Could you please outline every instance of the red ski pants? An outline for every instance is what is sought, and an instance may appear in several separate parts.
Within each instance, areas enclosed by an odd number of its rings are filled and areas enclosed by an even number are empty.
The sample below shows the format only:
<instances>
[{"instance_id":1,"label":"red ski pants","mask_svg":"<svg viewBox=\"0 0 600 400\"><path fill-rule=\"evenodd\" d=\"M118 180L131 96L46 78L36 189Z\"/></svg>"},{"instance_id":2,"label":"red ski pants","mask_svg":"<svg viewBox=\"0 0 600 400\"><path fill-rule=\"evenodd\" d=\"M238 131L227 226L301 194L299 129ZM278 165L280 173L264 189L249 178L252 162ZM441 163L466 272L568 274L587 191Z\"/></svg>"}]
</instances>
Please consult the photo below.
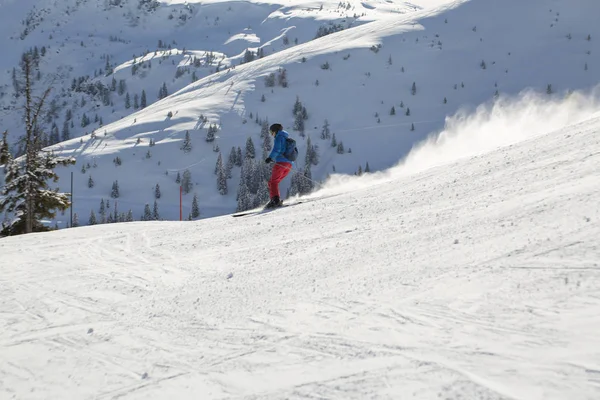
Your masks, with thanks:
<instances>
[{"instance_id":1,"label":"red ski pants","mask_svg":"<svg viewBox=\"0 0 600 400\"><path fill-rule=\"evenodd\" d=\"M268 182L268 186L271 198L280 196L279 187L279 183L288 175L292 168L291 163L282 162L278 162L273 166L271 178Z\"/></svg>"}]
</instances>

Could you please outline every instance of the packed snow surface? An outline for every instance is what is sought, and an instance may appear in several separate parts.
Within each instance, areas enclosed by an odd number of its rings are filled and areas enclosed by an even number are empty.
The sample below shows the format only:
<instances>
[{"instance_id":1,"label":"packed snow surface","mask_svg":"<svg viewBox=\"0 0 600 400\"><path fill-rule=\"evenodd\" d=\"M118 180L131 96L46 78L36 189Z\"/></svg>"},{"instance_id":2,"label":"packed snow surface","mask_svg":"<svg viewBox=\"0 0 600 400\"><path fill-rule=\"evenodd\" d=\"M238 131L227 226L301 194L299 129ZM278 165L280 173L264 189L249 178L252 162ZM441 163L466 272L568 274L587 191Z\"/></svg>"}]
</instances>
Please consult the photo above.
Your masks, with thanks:
<instances>
[{"instance_id":1,"label":"packed snow surface","mask_svg":"<svg viewBox=\"0 0 600 400\"><path fill-rule=\"evenodd\" d=\"M445 132L413 152L404 163L382 173L351 177L336 176L306 202L258 216L210 218L194 222L138 222L78 228L0 239L0 398L5 399L367 399L600 399L600 115L594 98L578 94L554 104L528 96L447 121Z\"/></svg>"}]
</instances>

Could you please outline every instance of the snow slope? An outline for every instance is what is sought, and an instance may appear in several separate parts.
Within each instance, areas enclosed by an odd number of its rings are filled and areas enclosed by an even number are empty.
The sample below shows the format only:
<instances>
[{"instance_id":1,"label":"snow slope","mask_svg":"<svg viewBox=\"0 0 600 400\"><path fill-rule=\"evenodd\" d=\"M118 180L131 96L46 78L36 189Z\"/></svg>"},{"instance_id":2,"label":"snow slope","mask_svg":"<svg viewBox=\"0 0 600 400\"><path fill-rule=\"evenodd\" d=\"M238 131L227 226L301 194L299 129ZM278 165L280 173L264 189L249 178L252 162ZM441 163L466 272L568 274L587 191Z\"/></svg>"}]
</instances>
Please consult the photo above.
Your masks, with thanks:
<instances>
[{"instance_id":1,"label":"snow slope","mask_svg":"<svg viewBox=\"0 0 600 400\"><path fill-rule=\"evenodd\" d=\"M513 96L529 88L545 93L548 84L559 99L572 90L586 90L600 82L599 51L600 26L595 18L600 12L600 3L594 0L558 0L456 1L434 0L405 2L340 2L308 3L298 0L283 4L240 2L190 3L191 11L179 2L164 2L155 13L143 14L132 27L122 22L136 14L135 2L126 2L125 11L117 7L106 11L88 7L96 2L81 3L70 19L61 13L61 27L47 26L66 47L47 64L54 65L62 58L74 65L73 76L105 66L100 56L108 53L116 64L115 79L125 79L132 95L146 89L151 105L143 110L124 109L124 96L113 95L114 107L96 109L96 101L74 110L76 123L85 111L92 117L97 111L107 124L94 123L80 133L97 132L95 140L88 135L55 145L54 149L77 157L77 166L60 170L60 189L68 189L70 172L75 172L74 211L85 225L92 209L97 212L101 200L110 198L112 183L118 179L121 191L117 204L121 213L131 209L138 220L146 203L153 205L155 185L159 184L163 195L157 201L162 219L179 219L179 186L175 181L178 172L191 171L202 217L222 215L236 210L240 171L235 167L225 195L218 194L214 169L218 154L214 150L217 144L225 161L232 147L243 147L251 137L261 159L260 125L253 122L258 118L278 121L291 131L294 119L291 110L297 96L307 108L306 135L319 147L320 161L311 171L314 180L323 180L333 172L352 174L369 163L371 170L383 170L396 164L420 141L443 128L447 116L494 100L495 94ZM174 79L176 67L188 65L191 55L203 56L207 51L214 51L218 59L197 69L198 81L191 83L190 72ZM285 67L290 87L265 88L263 77ZM329 141L318 138L325 118L346 150L340 155ZM131 54L138 56L148 48L152 65L131 76ZM344 24L345 30L313 40L318 27L329 22ZM267 56L239 66L245 49L255 50L261 47ZM45 38L48 32L37 29L24 40L29 47ZM192 134L193 150L185 155L179 148L187 130ZM209 123L219 124L216 142L204 142ZM155 95L164 81L168 87L170 96L158 102ZM190 213L193 192L183 198L183 217ZM172 54L156 48L158 39L173 45ZM117 21L118 31L101 19L93 19L98 14ZM90 20L89 39L81 30L80 20ZM166 19L172 14L189 16L186 23ZM53 220L61 228L67 225L68 213ZM71 39L78 34L85 37L85 49ZM105 42L109 34L117 35L126 42ZM302 160L306 147L306 139L299 140ZM124 161L117 169L112 162L117 155ZM225 67L236 66L214 72L218 61ZM411 83L416 82L417 94L411 95ZM87 186L90 175L96 183L92 189ZM113 77L97 77L107 85ZM148 148L149 139L156 140L156 147ZM98 166L80 173L87 164ZM200 115L208 118L208 123L200 123ZM288 187L289 179L283 185L283 194ZM296 168L305 168L301 159ZM321 68L327 61L331 69Z\"/></svg>"},{"instance_id":2,"label":"snow slope","mask_svg":"<svg viewBox=\"0 0 600 400\"><path fill-rule=\"evenodd\" d=\"M405 163L385 172L358 177L336 176L308 202L259 216L234 218L223 216L195 222L140 222L79 228L0 239L0 397L10 399L74 398L81 399L287 399L312 398L343 399L597 399L600 395L600 188L600 116L595 98L576 95L557 103L526 96L494 109L486 109L449 121L444 133L410 155ZM511 123L511 136L501 143L487 141ZM543 118L563 113L550 129Z\"/></svg>"}]
</instances>

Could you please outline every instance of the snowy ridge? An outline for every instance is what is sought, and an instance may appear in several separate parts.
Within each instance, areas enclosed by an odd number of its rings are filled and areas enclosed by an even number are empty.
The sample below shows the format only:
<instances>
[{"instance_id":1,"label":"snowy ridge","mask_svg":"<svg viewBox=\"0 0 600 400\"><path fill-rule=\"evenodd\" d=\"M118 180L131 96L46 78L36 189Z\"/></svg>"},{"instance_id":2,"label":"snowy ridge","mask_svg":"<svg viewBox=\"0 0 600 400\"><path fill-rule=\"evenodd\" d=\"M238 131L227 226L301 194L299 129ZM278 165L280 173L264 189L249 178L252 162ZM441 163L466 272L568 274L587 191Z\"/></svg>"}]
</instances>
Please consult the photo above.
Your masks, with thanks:
<instances>
[{"instance_id":1,"label":"snowy ridge","mask_svg":"<svg viewBox=\"0 0 600 400\"><path fill-rule=\"evenodd\" d=\"M596 238L600 236L600 116L595 95L577 93L559 103L525 97L449 121L444 140L432 141L391 171L359 177L334 178L314 197L338 194L253 218L216 217L192 223L144 222L78 228L0 240L0 397L25 399L58 398L302 399L435 398L510 399L597 399L600 393L600 250ZM514 122L509 140L490 144L488 135L504 131L507 122Z\"/></svg>"}]
</instances>

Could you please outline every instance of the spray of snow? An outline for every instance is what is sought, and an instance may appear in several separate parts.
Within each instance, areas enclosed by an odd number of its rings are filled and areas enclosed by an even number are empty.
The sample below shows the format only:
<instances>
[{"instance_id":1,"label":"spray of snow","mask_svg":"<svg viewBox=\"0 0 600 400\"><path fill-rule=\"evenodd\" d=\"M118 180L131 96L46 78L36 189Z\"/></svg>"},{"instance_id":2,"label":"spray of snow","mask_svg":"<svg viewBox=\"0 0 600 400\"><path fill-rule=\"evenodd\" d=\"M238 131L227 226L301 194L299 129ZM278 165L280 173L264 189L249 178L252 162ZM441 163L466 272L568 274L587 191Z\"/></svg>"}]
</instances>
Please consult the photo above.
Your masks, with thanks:
<instances>
[{"instance_id":1,"label":"spray of snow","mask_svg":"<svg viewBox=\"0 0 600 400\"><path fill-rule=\"evenodd\" d=\"M418 144L407 156L394 167L388 170L358 177L351 175L332 175L320 190L311 196L317 197L328 196L355 190L383 183L401 176L411 175L461 159L481 155L494 150L559 130L570 125L579 123L589 119L600 110L600 85L587 92L574 92L562 97L541 94L528 90L514 97L501 97L491 103L481 105L474 110L463 109L454 115L446 118L444 130L431 135L424 141Z\"/></svg>"}]
</instances>

